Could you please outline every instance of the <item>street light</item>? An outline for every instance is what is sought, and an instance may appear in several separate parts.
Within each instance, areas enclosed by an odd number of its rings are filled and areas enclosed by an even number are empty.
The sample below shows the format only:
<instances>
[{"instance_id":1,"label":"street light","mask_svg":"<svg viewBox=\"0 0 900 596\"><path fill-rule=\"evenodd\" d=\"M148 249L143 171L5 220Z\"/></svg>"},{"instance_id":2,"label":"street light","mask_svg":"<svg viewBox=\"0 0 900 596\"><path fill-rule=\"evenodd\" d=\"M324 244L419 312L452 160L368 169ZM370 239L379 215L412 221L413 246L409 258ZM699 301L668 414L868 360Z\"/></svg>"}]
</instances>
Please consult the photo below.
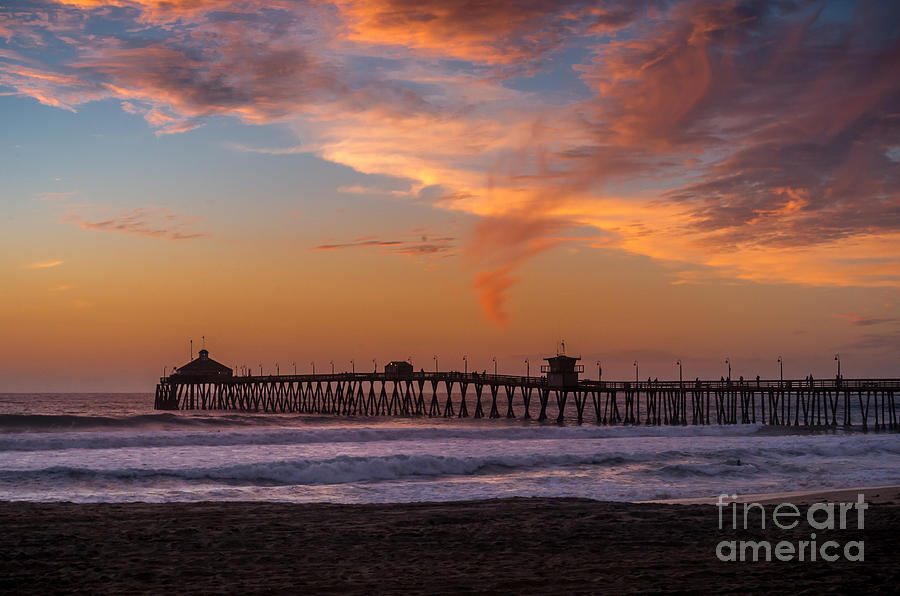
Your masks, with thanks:
<instances>
[{"instance_id":1,"label":"street light","mask_svg":"<svg viewBox=\"0 0 900 596\"><path fill-rule=\"evenodd\" d=\"M373 359L372 362L373 362L374 372L377 373L377 363L376 359Z\"/></svg>"},{"instance_id":2,"label":"street light","mask_svg":"<svg viewBox=\"0 0 900 596\"><path fill-rule=\"evenodd\" d=\"M634 360L633 365L635 369L635 382L638 383L639 381L639 365L638 360Z\"/></svg>"},{"instance_id":3,"label":"street light","mask_svg":"<svg viewBox=\"0 0 900 596\"><path fill-rule=\"evenodd\" d=\"M353 373L355 374L355 363L353 359L350 360L352 372Z\"/></svg>"},{"instance_id":4,"label":"street light","mask_svg":"<svg viewBox=\"0 0 900 596\"><path fill-rule=\"evenodd\" d=\"M530 378L530 363L528 359L526 358L524 361L526 365L526 377L529 378Z\"/></svg>"},{"instance_id":5,"label":"street light","mask_svg":"<svg viewBox=\"0 0 900 596\"><path fill-rule=\"evenodd\" d=\"M260 372L260 376L263 376L263 368L261 362L259 365Z\"/></svg>"},{"instance_id":6,"label":"street light","mask_svg":"<svg viewBox=\"0 0 900 596\"><path fill-rule=\"evenodd\" d=\"M778 364L779 362L780 374L780 381L783 382L783 360L782 356L779 355L777 359Z\"/></svg>"},{"instance_id":7,"label":"street light","mask_svg":"<svg viewBox=\"0 0 900 596\"><path fill-rule=\"evenodd\" d=\"M835 354L834 359L837 363L837 378L840 379L841 377L841 367L839 354Z\"/></svg>"},{"instance_id":8,"label":"street light","mask_svg":"<svg viewBox=\"0 0 900 596\"><path fill-rule=\"evenodd\" d=\"M334 374L334 362L332 359L330 362L331 368L331 372L333 376Z\"/></svg>"},{"instance_id":9,"label":"street light","mask_svg":"<svg viewBox=\"0 0 900 596\"><path fill-rule=\"evenodd\" d=\"M679 381L680 385L683 381L682 362L679 358L676 362L677 367L678 365L679 371Z\"/></svg>"},{"instance_id":10,"label":"street light","mask_svg":"<svg viewBox=\"0 0 900 596\"><path fill-rule=\"evenodd\" d=\"M438 356L434 354L433 358L435 365L435 373L439 372L438 371Z\"/></svg>"},{"instance_id":11,"label":"street light","mask_svg":"<svg viewBox=\"0 0 900 596\"><path fill-rule=\"evenodd\" d=\"M467 376L467 355L463 355L462 360L463 358L464 364L464 371Z\"/></svg>"},{"instance_id":12,"label":"street light","mask_svg":"<svg viewBox=\"0 0 900 596\"><path fill-rule=\"evenodd\" d=\"M497 370L497 360L495 355L494 357L493 355L492 360L494 364L494 374L496 377L498 373Z\"/></svg>"},{"instance_id":13,"label":"street light","mask_svg":"<svg viewBox=\"0 0 900 596\"><path fill-rule=\"evenodd\" d=\"M294 375L297 375L296 365L296 361L294 361L292 362L293 370Z\"/></svg>"},{"instance_id":14,"label":"street light","mask_svg":"<svg viewBox=\"0 0 900 596\"><path fill-rule=\"evenodd\" d=\"M725 361L724 361L728 368L728 375L725 379L730 380L731 378L731 365L730 358L726 358Z\"/></svg>"},{"instance_id":15,"label":"street light","mask_svg":"<svg viewBox=\"0 0 900 596\"><path fill-rule=\"evenodd\" d=\"M602 380L602 372L601 361L597 359L596 363L598 367L598 382Z\"/></svg>"},{"instance_id":16,"label":"street light","mask_svg":"<svg viewBox=\"0 0 900 596\"><path fill-rule=\"evenodd\" d=\"M276 375L280 375L280 370L278 362L275 362L276 374Z\"/></svg>"},{"instance_id":17,"label":"street light","mask_svg":"<svg viewBox=\"0 0 900 596\"><path fill-rule=\"evenodd\" d=\"M311 361L312 374L315 375L315 365L314 361Z\"/></svg>"}]
</instances>

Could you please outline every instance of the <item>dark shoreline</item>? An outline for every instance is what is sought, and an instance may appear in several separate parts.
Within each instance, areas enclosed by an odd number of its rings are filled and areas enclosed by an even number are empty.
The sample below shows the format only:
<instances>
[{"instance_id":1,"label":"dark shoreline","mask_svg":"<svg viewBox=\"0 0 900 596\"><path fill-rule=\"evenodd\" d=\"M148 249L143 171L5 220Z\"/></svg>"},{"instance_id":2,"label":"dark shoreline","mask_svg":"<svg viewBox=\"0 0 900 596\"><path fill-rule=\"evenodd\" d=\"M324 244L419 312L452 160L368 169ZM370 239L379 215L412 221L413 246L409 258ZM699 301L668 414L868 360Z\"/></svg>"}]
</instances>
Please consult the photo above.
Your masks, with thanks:
<instances>
[{"instance_id":1,"label":"dark shoreline","mask_svg":"<svg viewBox=\"0 0 900 596\"><path fill-rule=\"evenodd\" d=\"M864 530L822 531L818 540L865 540L865 562L720 562L714 552L720 540L808 540L808 531L719 531L717 507L705 505L611 503L579 499L516 499L439 503L348 505L256 503L85 504L0 502L0 589L5 593L321 593L344 594L399 593L551 593L702 592L894 592L900 573L900 505L894 503L870 504Z\"/></svg>"}]
</instances>

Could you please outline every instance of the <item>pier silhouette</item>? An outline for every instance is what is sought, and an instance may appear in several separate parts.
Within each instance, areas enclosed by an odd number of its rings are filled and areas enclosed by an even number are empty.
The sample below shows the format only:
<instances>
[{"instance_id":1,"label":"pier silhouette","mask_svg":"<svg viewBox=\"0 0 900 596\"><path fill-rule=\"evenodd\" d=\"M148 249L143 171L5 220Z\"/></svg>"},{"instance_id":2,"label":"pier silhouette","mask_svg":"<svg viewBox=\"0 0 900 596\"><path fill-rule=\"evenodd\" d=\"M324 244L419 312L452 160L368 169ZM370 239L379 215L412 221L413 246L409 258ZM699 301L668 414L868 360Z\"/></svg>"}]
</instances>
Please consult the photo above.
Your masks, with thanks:
<instances>
[{"instance_id":1,"label":"pier silhouette","mask_svg":"<svg viewBox=\"0 0 900 596\"><path fill-rule=\"evenodd\" d=\"M442 372L412 371L412 367L390 362L383 372L340 372L253 376L249 374L236 376L231 369L209 358L207 350L201 350L200 357L160 380L156 389L155 408L163 410L213 410L353 416L396 416L508 418L585 422L607 425L666 425L759 424L778 426L826 427L859 425L876 429L899 429L895 395L900 389L900 379L847 379L759 380L697 380L597 381L579 379L578 359L560 355L548 359L541 376L521 376L453 371Z\"/></svg>"}]
</instances>

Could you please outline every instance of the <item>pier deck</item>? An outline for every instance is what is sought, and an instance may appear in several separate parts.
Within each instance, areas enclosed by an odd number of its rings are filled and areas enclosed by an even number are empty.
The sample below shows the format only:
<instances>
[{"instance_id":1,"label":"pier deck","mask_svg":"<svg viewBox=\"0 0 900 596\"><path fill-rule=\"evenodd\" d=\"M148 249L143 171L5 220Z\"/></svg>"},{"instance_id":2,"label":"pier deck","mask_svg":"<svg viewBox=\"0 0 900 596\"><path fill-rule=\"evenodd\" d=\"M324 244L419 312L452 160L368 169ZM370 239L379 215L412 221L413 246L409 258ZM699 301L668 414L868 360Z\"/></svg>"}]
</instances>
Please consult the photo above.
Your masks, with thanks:
<instances>
[{"instance_id":1,"label":"pier deck","mask_svg":"<svg viewBox=\"0 0 900 596\"><path fill-rule=\"evenodd\" d=\"M552 387L544 376L517 376L451 372L417 372L409 374L357 373L211 377L173 375L161 378L156 390L155 408L165 410L214 410L364 416L401 416L547 419L602 424L691 425L757 423L776 426L830 427L840 425L879 429L899 429L895 395L900 389L900 379L747 380L641 381L603 381L581 380L568 387Z\"/></svg>"}]
</instances>

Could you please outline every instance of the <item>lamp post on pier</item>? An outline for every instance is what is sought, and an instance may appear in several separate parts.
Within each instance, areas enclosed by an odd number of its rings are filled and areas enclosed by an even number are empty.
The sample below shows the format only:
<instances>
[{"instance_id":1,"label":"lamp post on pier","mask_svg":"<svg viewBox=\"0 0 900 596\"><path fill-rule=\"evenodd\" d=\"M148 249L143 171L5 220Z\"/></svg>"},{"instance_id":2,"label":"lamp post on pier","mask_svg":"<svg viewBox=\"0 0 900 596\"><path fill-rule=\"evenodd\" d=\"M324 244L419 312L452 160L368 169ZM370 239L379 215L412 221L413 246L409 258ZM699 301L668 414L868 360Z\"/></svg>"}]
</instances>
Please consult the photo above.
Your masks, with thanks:
<instances>
[{"instance_id":1,"label":"lamp post on pier","mask_svg":"<svg viewBox=\"0 0 900 596\"><path fill-rule=\"evenodd\" d=\"M841 364L839 354L835 354L834 359L837 363L837 379L841 379Z\"/></svg>"},{"instance_id":2,"label":"lamp post on pier","mask_svg":"<svg viewBox=\"0 0 900 596\"><path fill-rule=\"evenodd\" d=\"M355 375L355 363L353 359L350 360L351 366L351 370Z\"/></svg>"},{"instance_id":3,"label":"lamp post on pier","mask_svg":"<svg viewBox=\"0 0 900 596\"><path fill-rule=\"evenodd\" d=\"M467 355L463 355L462 359L464 362L464 372L467 376Z\"/></svg>"},{"instance_id":4,"label":"lamp post on pier","mask_svg":"<svg viewBox=\"0 0 900 596\"><path fill-rule=\"evenodd\" d=\"M377 363L376 359L374 359L372 360L373 364L373 372L376 373L377 373Z\"/></svg>"},{"instance_id":5,"label":"lamp post on pier","mask_svg":"<svg viewBox=\"0 0 900 596\"><path fill-rule=\"evenodd\" d=\"M497 361L496 356L492 356L492 360L494 365L494 376L497 376L498 372L497 371Z\"/></svg>"},{"instance_id":6,"label":"lamp post on pier","mask_svg":"<svg viewBox=\"0 0 900 596\"><path fill-rule=\"evenodd\" d=\"M529 359L525 358L524 362L526 365L526 378L530 378L530 364Z\"/></svg>"},{"instance_id":7,"label":"lamp post on pier","mask_svg":"<svg viewBox=\"0 0 900 596\"><path fill-rule=\"evenodd\" d=\"M597 359L596 363L598 367L598 382L602 380L602 370L601 361Z\"/></svg>"},{"instance_id":8,"label":"lamp post on pier","mask_svg":"<svg viewBox=\"0 0 900 596\"><path fill-rule=\"evenodd\" d=\"M435 365L435 373L438 373L439 369L438 364L438 356L434 354L433 358Z\"/></svg>"},{"instance_id":9,"label":"lamp post on pier","mask_svg":"<svg viewBox=\"0 0 900 596\"><path fill-rule=\"evenodd\" d=\"M334 368L334 362L332 359L330 362L331 368L331 372L333 376L335 371Z\"/></svg>"},{"instance_id":10,"label":"lamp post on pier","mask_svg":"<svg viewBox=\"0 0 900 596\"><path fill-rule=\"evenodd\" d=\"M635 380L636 384L639 383L639 364L638 360L634 360L633 365L635 369Z\"/></svg>"},{"instance_id":11,"label":"lamp post on pier","mask_svg":"<svg viewBox=\"0 0 900 596\"><path fill-rule=\"evenodd\" d=\"M292 363L293 369L293 373L296 377L297 374L296 363L296 361L293 361Z\"/></svg>"},{"instance_id":12,"label":"lamp post on pier","mask_svg":"<svg viewBox=\"0 0 900 596\"><path fill-rule=\"evenodd\" d=\"M679 370L679 384L681 385L683 382L683 371L681 358L676 361L676 365L678 366Z\"/></svg>"},{"instance_id":13,"label":"lamp post on pier","mask_svg":"<svg viewBox=\"0 0 900 596\"><path fill-rule=\"evenodd\" d=\"M727 366L727 369L728 373L726 379L726 380L730 381L731 377L731 365L730 358L726 358L724 362Z\"/></svg>"},{"instance_id":14,"label":"lamp post on pier","mask_svg":"<svg viewBox=\"0 0 900 596\"><path fill-rule=\"evenodd\" d=\"M783 360L782 356L779 355L777 359L778 365L779 363L780 375L780 382L783 382Z\"/></svg>"},{"instance_id":15,"label":"lamp post on pier","mask_svg":"<svg viewBox=\"0 0 900 596\"><path fill-rule=\"evenodd\" d=\"M276 376L280 375L280 368L278 362L275 362L276 374Z\"/></svg>"},{"instance_id":16,"label":"lamp post on pier","mask_svg":"<svg viewBox=\"0 0 900 596\"><path fill-rule=\"evenodd\" d=\"M311 361L312 374L315 375L315 362L313 361Z\"/></svg>"}]
</instances>

